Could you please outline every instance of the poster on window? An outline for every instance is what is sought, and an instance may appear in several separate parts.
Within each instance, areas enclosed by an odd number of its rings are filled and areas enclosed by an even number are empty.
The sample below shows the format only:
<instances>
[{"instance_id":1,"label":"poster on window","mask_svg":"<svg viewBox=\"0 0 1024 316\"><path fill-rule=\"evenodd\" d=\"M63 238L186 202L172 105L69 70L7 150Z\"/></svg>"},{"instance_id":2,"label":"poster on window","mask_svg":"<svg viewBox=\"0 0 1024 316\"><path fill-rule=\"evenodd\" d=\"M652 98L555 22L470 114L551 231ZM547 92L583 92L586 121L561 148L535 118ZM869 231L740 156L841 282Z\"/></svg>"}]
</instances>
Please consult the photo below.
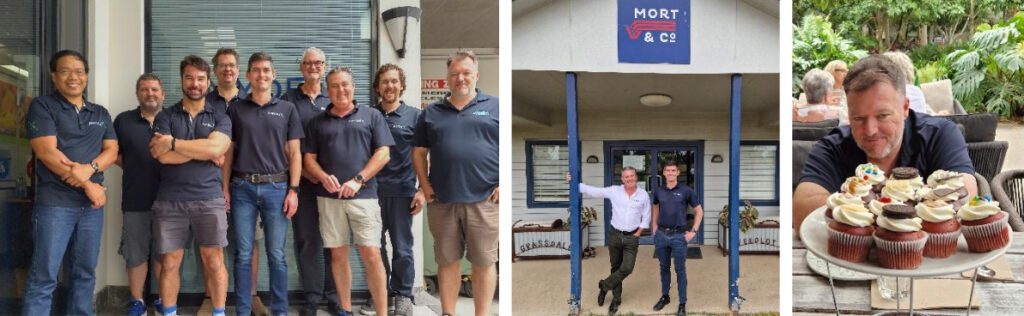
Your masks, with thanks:
<instances>
[{"instance_id":1,"label":"poster on window","mask_svg":"<svg viewBox=\"0 0 1024 316\"><path fill-rule=\"evenodd\" d=\"M443 99L448 92L448 90L445 79L422 79L421 96L421 102L422 100L421 109L436 101Z\"/></svg>"},{"instance_id":2,"label":"poster on window","mask_svg":"<svg viewBox=\"0 0 1024 316\"><path fill-rule=\"evenodd\" d=\"M641 172L645 170L645 161L646 155L623 155L623 168L628 167L633 167L637 172Z\"/></svg>"}]
</instances>

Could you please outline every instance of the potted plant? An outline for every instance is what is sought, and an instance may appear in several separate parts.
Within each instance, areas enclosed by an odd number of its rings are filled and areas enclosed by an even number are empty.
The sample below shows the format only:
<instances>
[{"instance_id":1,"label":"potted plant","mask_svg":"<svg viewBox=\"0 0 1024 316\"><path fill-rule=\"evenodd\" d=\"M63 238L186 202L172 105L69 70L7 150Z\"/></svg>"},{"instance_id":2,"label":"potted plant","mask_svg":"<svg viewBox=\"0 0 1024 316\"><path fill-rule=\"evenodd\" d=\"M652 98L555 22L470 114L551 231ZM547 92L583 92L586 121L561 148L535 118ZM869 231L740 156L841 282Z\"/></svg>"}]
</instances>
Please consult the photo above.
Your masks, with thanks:
<instances>
[{"instance_id":1,"label":"potted plant","mask_svg":"<svg viewBox=\"0 0 1024 316\"><path fill-rule=\"evenodd\" d=\"M740 253L777 253L779 249L779 243L778 236L779 226L776 220L768 219L758 224L759 211L748 201L743 201L744 205L739 214L739 221L740 234L738 242ZM723 252L723 256L727 254L729 245L729 208L727 204L722 210L718 221L720 226L718 234L719 246Z\"/></svg>"},{"instance_id":2,"label":"potted plant","mask_svg":"<svg viewBox=\"0 0 1024 316\"><path fill-rule=\"evenodd\" d=\"M745 205L740 212L739 217L740 221L739 226L742 233L746 233L749 229L753 228L759 215L757 208L752 205L748 200L743 200ZM728 219L729 221L729 206L727 203L723 208L718 219L719 224L723 227L728 228L729 226Z\"/></svg>"}]
</instances>

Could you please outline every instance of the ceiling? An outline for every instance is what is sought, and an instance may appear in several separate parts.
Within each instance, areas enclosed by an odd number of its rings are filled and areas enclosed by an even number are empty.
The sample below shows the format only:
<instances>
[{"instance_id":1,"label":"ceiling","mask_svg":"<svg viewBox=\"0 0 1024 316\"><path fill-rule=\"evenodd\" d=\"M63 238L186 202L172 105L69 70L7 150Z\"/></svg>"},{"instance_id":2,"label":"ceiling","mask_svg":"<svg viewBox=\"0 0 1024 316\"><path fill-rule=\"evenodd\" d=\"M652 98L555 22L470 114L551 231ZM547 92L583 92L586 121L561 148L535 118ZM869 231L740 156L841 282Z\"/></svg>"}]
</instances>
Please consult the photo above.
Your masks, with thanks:
<instances>
[{"instance_id":1,"label":"ceiling","mask_svg":"<svg viewBox=\"0 0 1024 316\"><path fill-rule=\"evenodd\" d=\"M422 49L479 48L499 48L499 1L463 0L422 0L421 5L423 11L421 29L421 41Z\"/></svg>"}]
</instances>

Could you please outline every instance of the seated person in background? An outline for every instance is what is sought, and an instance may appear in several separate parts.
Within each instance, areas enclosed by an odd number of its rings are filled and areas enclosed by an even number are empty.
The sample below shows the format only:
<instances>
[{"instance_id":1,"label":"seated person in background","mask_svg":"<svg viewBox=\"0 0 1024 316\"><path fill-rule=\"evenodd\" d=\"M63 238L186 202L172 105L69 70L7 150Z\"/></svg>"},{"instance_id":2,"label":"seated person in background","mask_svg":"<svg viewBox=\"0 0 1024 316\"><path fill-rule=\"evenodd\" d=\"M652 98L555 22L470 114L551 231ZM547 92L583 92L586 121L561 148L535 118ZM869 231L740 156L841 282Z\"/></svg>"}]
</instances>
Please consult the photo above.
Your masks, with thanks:
<instances>
[{"instance_id":1,"label":"seated person in background","mask_svg":"<svg viewBox=\"0 0 1024 316\"><path fill-rule=\"evenodd\" d=\"M835 90L842 90L844 81L847 73L848 73L848 67L846 63L842 60L835 60L830 62L824 67L824 71L825 71L832 75L834 82L832 89Z\"/></svg>"},{"instance_id":2,"label":"seated person in background","mask_svg":"<svg viewBox=\"0 0 1024 316\"><path fill-rule=\"evenodd\" d=\"M896 51L891 51L882 54L882 56L888 59L897 65L906 77L906 97L909 101L911 109L918 113L932 115L933 113L930 106L926 102L923 91L918 87L914 85L916 76L915 74L916 70L909 56L902 52Z\"/></svg>"},{"instance_id":3,"label":"seated person in background","mask_svg":"<svg viewBox=\"0 0 1024 316\"><path fill-rule=\"evenodd\" d=\"M833 77L828 73L819 69L812 69L803 77L803 89L806 95L807 103L794 105L793 114L793 121L798 122L815 122L837 118L841 120L841 125L845 125L846 119L845 110L840 106L827 104L826 99L834 83Z\"/></svg>"}]
</instances>

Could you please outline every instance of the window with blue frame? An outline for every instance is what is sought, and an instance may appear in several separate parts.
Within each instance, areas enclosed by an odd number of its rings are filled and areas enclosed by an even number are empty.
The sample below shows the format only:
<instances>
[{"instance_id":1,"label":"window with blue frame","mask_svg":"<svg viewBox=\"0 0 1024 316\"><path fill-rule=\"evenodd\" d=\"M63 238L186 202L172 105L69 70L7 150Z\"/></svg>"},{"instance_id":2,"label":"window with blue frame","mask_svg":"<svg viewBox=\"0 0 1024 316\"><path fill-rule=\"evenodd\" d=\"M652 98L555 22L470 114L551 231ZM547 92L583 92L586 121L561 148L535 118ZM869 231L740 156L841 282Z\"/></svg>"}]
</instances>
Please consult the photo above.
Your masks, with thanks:
<instances>
[{"instance_id":1,"label":"window with blue frame","mask_svg":"<svg viewBox=\"0 0 1024 316\"><path fill-rule=\"evenodd\" d=\"M779 141L741 141L740 156L740 200L749 200L753 205L778 205L779 201Z\"/></svg>"},{"instance_id":2,"label":"window with blue frame","mask_svg":"<svg viewBox=\"0 0 1024 316\"><path fill-rule=\"evenodd\" d=\"M568 207L569 190L565 182L565 174L569 172L568 161L568 150L567 141L528 141L526 142L527 168L527 206L531 208L560 207Z\"/></svg>"}]
</instances>

